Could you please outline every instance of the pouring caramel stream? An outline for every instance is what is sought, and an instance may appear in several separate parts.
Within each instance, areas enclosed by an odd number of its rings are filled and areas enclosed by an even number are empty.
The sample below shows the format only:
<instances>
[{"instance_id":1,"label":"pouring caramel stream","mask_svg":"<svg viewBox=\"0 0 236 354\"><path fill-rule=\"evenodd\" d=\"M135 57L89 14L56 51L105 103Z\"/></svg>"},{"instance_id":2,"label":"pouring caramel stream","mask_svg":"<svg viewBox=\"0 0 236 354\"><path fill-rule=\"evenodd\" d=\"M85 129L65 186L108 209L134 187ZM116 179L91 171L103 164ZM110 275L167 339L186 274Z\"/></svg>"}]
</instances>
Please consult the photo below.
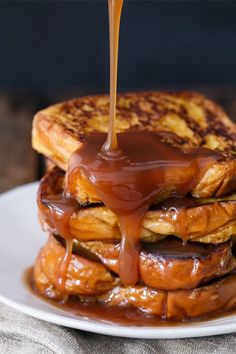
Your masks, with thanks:
<instances>
[{"instance_id":1,"label":"pouring caramel stream","mask_svg":"<svg viewBox=\"0 0 236 354\"><path fill-rule=\"evenodd\" d=\"M117 79L118 57L118 49L119 39L120 21L122 8L123 4L123 0L108 0L109 18L109 29L110 51L110 102L109 115L110 115L108 136L106 142L103 147L104 151L109 151L118 149L118 145L115 126L116 120L116 109L117 87Z\"/></svg>"}]
</instances>

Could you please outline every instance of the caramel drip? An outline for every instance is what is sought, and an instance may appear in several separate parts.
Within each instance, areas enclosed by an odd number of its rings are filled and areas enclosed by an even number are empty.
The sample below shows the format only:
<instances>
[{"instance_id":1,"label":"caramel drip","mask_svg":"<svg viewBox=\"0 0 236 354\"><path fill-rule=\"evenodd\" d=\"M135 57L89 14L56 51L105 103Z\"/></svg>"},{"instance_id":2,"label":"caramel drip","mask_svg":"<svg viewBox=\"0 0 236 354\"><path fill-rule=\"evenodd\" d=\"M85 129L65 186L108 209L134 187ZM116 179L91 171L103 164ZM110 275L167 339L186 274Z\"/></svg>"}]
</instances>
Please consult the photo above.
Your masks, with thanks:
<instances>
[{"instance_id":1,"label":"caramel drip","mask_svg":"<svg viewBox=\"0 0 236 354\"><path fill-rule=\"evenodd\" d=\"M57 287L59 291L63 294L65 289L66 278L67 272L70 262L72 254L73 244L73 239L71 238L67 239L66 240L66 247L65 254L61 261L58 275L57 282Z\"/></svg>"},{"instance_id":2,"label":"caramel drip","mask_svg":"<svg viewBox=\"0 0 236 354\"><path fill-rule=\"evenodd\" d=\"M70 196L65 196L64 193L59 195L49 196L43 200L43 204L49 208L50 214L50 223L54 226L56 233L64 238L66 242L66 249L64 257L62 259L59 267L57 283L58 290L63 294L65 285L66 277L67 270L71 259L73 243L73 238L69 230L69 221L72 214L78 210L78 204L75 199Z\"/></svg>"},{"instance_id":3,"label":"caramel drip","mask_svg":"<svg viewBox=\"0 0 236 354\"><path fill-rule=\"evenodd\" d=\"M130 217L124 216L120 218L120 225L122 233L121 238L119 257L119 275L124 285L125 284L136 284L139 278L139 264L140 244L139 242L141 226L142 219L145 214L146 208L144 208L142 213L141 209L139 214L134 213L134 215Z\"/></svg>"},{"instance_id":4,"label":"caramel drip","mask_svg":"<svg viewBox=\"0 0 236 354\"><path fill-rule=\"evenodd\" d=\"M182 236L181 237L183 241L183 244L185 244L188 237L187 229L188 231L187 224L187 211L186 207L184 207L177 209L175 207L171 207L168 211L172 213L172 218L175 222L176 228L176 235Z\"/></svg>"},{"instance_id":5,"label":"caramel drip","mask_svg":"<svg viewBox=\"0 0 236 354\"><path fill-rule=\"evenodd\" d=\"M66 239L71 237L69 227L69 222L70 218L74 212L78 210L79 206L77 202L76 203L76 199L71 196L67 196L66 197L64 193L61 194L48 196L42 200L43 204L49 208L51 219L51 223L54 226L56 233L60 235Z\"/></svg>"},{"instance_id":6,"label":"caramel drip","mask_svg":"<svg viewBox=\"0 0 236 354\"><path fill-rule=\"evenodd\" d=\"M118 149L118 144L117 140L115 124L116 116L116 110L117 88L117 78L118 56L119 33L120 27L120 21L122 8L123 4L123 0L108 0L109 18L109 28L110 50L110 103L109 112L110 116L109 125L109 129L107 139L103 147L104 151L110 151Z\"/></svg>"},{"instance_id":7,"label":"caramel drip","mask_svg":"<svg viewBox=\"0 0 236 354\"><path fill-rule=\"evenodd\" d=\"M188 237L188 231L187 233L188 228L187 219L188 221L187 214L187 209L190 207L198 206L200 204L199 203L196 198L187 198L183 196L179 197L175 197L169 198L158 205L158 209L161 209L165 211L162 215L163 220L165 220L165 216L167 219L169 216L166 212L171 213L171 217L173 221L174 219L176 231L176 235L181 237L183 241L184 246L185 245Z\"/></svg>"}]
</instances>

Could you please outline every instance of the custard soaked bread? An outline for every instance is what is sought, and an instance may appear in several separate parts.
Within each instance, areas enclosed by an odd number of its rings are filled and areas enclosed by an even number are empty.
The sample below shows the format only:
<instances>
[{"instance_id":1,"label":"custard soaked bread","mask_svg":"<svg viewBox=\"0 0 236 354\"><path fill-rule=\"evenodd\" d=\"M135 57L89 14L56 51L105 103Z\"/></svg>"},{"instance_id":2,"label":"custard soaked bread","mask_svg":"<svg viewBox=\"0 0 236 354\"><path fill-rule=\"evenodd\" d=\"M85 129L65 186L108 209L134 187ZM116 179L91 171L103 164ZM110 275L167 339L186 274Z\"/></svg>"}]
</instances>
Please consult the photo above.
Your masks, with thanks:
<instances>
[{"instance_id":1,"label":"custard soaked bread","mask_svg":"<svg viewBox=\"0 0 236 354\"><path fill-rule=\"evenodd\" d=\"M222 109L214 103L195 93L175 93L145 92L119 95L117 103L117 132L134 131L156 131L170 133L163 136L163 141L175 147L189 148L202 146L219 152L222 154L217 162L207 170L192 191L193 196L205 198L213 196L222 196L236 189L236 161L235 157L236 137L236 128L234 123L230 121ZM82 148L87 134L94 132L108 132L108 96L88 96L61 103L50 107L36 114L33 125L33 147L50 159L59 167L66 171L71 154L78 149ZM80 203L97 202L101 201L94 188L82 173L81 178L76 180L74 189Z\"/></svg>"}]
</instances>

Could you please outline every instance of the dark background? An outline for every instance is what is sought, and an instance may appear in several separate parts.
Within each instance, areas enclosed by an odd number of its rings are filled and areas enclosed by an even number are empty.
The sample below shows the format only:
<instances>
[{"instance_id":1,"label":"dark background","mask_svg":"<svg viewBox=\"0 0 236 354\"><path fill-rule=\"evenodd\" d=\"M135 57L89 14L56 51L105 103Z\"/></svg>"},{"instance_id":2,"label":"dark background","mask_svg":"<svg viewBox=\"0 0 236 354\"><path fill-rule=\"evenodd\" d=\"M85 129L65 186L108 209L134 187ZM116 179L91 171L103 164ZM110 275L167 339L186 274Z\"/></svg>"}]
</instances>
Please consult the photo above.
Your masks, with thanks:
<instances>
[{"instance_id":1,"label":"dark background","mask_svg":"<svg viewBox=\"0 0 236 354\"><path fill-rule=\"evenodd\" d=\"M44 162L42 157L34 152L31 147L31 138L32 116L39 110L49 105L64 99L89 93L108 92L109 73L107 1L0 1L0 177L0 192L21 184L40 178L44 172ZM125 0L122 18L120 40L119 91L147 89L189 89L199 91L220 104L231 118L236 120L236 1L137 1Z\"/></svg>"},{"instance_id":2,"label":"dark background","mask_svg":"<svg viewBox=\"0 0 236 354\"><path fill-rule=\"evenodd\" d=\"M236 2L232 1L139 1L125 0L121 27L120 46L119 86L121 90L160 87L207 85L236 85ZM51 88L80 87L98 91L107 91L108 85L108 26L107 1L0 1L0 87Z\"/></svg>"}]
</instances>

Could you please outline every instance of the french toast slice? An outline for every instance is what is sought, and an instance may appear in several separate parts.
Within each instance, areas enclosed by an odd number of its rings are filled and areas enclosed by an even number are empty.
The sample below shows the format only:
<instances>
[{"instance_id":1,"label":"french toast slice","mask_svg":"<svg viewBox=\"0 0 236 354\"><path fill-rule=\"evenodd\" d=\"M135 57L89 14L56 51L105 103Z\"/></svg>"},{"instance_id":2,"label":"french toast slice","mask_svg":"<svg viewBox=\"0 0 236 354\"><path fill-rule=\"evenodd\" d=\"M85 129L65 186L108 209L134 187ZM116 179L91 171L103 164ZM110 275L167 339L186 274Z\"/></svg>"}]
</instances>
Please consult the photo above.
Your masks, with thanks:
<instances>
[{"instance_id":1,"label":"french toast slice","mask_svg":"<svg viewBox=\"0 0 236 354\"><path fill-rule=\"evenodd\" d=\"M143 92L141 93L129 93L118 95L117 102L117 132L148 130L149 131L162 131L174 133L176 138L168 140L168 144L178 147L190 148L202 146L222 153L222 158L209 169L192 191L192 196L201 197L221 196L231 192L236 189L236 126L219 106L213 102L198 94L186 92L175 93L153 92ZM38 112L35 116L33 121L32 142L34 148L51 160L59 167L66 171L71 154L82 146L89 132L107 132L109 116L109 98L105 95L83 97L57 104ZM79 203L100 202L99 197L93 187L85 177L75 182Z\"/></svg>"},{"instance_id":2,"label":"french toast slice","mask_svg":"<svg viewBox=\"0 0 236 354\"><path fill-rule=\"evenodd\" d=\"M197 241L205 243L220 243L229 240L231 236L236 234L236 194L220 199L200 200L194 201L194 205L186 208L175 206L175 210L167 208L166 210L162 209L160 205L153 206L146 214L142 222L141 233L140 237L142 241L150 242L159 240L169 235L174 235L185 240ZM110 210L103 205L96 205L92 204L85 207L81 206L69 217L68 222L69 231L72 236L79 241L103 241L120 240L121 235L118 217ZM56 234L55 226L50 221L51 211L47 203L48 198L61 194L63 190L64 172L55 167L44 176L40 183L38 194L39 218L44 229Z\"/></svg>"}]
</instances>

